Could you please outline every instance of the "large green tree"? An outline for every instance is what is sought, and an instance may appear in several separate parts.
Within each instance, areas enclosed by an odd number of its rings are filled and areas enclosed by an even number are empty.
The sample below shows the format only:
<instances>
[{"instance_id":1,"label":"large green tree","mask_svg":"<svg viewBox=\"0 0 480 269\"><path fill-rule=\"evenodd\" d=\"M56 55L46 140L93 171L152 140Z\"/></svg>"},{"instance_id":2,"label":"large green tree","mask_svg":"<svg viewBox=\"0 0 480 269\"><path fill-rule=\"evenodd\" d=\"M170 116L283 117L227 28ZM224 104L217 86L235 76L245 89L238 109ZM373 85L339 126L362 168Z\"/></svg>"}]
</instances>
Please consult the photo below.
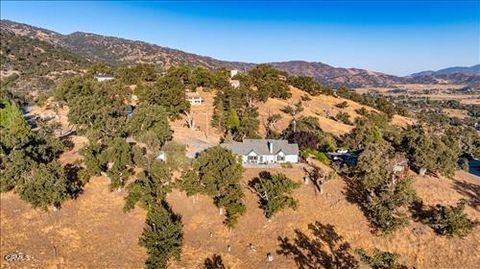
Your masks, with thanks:
<instances>
[{"instance_id":1,"label":"large green tree","mask_svg":"<svg viewBox=\"0 0 480 269\"><path fill-rule=\"evenodd\" d=\"M132 174L131 167L133 164L133 151L131 145L122 138L113 138L107 145L107 146L101 153L98 157L103 170L105 170L111 181L110 186L111 189L120 189L125 186L129 176Z\"/></svg>"},{"instance_id":2,"label":"large green tree","mask_svg":"<svg viewBox=\"0 0 480 269\"><path fill-rule=\"evenodd\" d=\"M405 132L402 143L404 149L412 163L419 169L424 168L431 172L450 176L454 174L459 153L459 146L458 141L453 141L450 137L430 132L421 126L415 126L410 128Z\"/></svg>"},{"instance_id":3,"label":"large green tree","mask_svg":"<svg viewBox=\"0 0 480 269\"><path fill-rule=\"evenodd\" d=\"M168 120L168 114L165 108L159 105L140 104L135 110L132 116L129 118L127 128L128 132L132 134L134 138L143 143L147 144L148 148L152 150L157 151L168 141L172 139L173 132L170 128Z\"/></svg>"},{"instance_id":4,"label":"large green tree","mask_svg":"<svg viewBox=\"0 0 480 269\"><path fill-rule=\"evenodd\" d=\"M249 184L256 192L260 199L259 203L264 212L265 216L270 219L274 214L286 208L296 209L299 201L290 196L294 190L300 187L300 183L294 182L285 175L281 173L275 174L273 175L266 171L261 171L259 176L253 179Z\"/></svg>"},{"instance_id":5,"label":"large green tree","mask_svg":"<svg viewBox=\"0 0 480 269\"><path fill-rule=\"evenodd\" d=\"M147 214L146 223L139 241L139 244L147 249L148 258L145 264L147 269L163 269L168 267L168 261L173 258L177 260L180 259L181 249L183 242L183 237L181 217L173 212L166 202L162 202L151 207Z\"/></svg>"},{"instance_id":6,"label":"large green tree","mask_svg":"<svg viewBox=\"0 0 480 269\"><path fill-rule=\"evenodd\" d=\"M16 103L5 98L6 99L0 99L0 146L1 150L6 151L13 148L18 145L25 141L30 133L31 133L31 129L28 125L24 119L20 107Z\"/></svg>"},{"instance_id":7,"label":"large green tree","mask_svg":"<svg viewBox=\"0 0 480 269\"><path fill-rule=\"evenodd\" d=\"M164 107L169 115L170 118L178 118L182 113L190 110L190 103L186 100L185 83L189 83L184 80L188 80L188 71L186 75L176 69L174 70L169 70L166 75L160 78L152 85L144 85L139 91L140 100L150 105L159 105Z\"/></svg>"},{"instance_id":8,"label":"large green tree","mask_svg":"<svg viewBox=\"0 0 480 269\"><path fill-rule=\"evenodd\" d=\"M51 162L47 164L42 163L32 166L29 172L23 174L24 179L22 184L17 185L16 191L22 199L31 204L35 208L40 208L47 210L50 205L56 208L60 207L61 203L69 197L69 188L64 171L61 165L56 162Z\"/></svg>"},{"instance_id":9,"label":"large green tree","mask_svg":"<svg viewBox=\"0 0 480 269\"><path fill-rule=\"evenodd\" d=\"M128 186L128 195L125 199L126 201L124 209L126 211L133 209L136 203L140 202L143 207L149 210L165 199L167 194L172 190L172 176L170 170L164 162L158 160L154 160L149 167L140 173L137 180Z\"/></svg>"},{"instance_id":10,"label":"large green tree","mask_svg":"<svg viewBox=\"0 0 480 269\"><path fill-rule=\"evenodd\" d=\"M215 146L204 151L200 155L193 163L193 169L184 173L182 183L182 187L189 195L193 195L197 193L205 194L213 197L215 205L221 209L225 209L227 218L225 222L229 227L233 227L236 223L239 217L245 213L246 208L243 202L244 194L240 182L243 172L243 168L234 154L230 151L219 146Z\"/></svg>"},{"instance_id":11,"label":"large green tree","mask_svg":"<svg viewBox=\"0 0 480 269\"><path fill-rule=\"evenodd\" d=\"M386 233L391 232L406 224L407 220L404 212L406 208L412 204L417 198L416 194L411 185L411 178L403 176L393 169L399 164L399 160L403 160L402 156L394 154L393 149L386 143L368 144L359 156L357 164L353 169L352 177L348 182L348 196L359 204L374 228Z\"/></svg>"},{"instance_id":12,"label":"large green tree","mask_svg":"<svg viewBox=\"0 0 480 269\"><path fill-rule=\"evenodd\" d=\"M255 93L256 98L264 103L268 98L276 98L287 99L291 97L291 93L288 87L286 80L288 76L286 72L283 72L276 69L269 65L261 64L256 66L247 73L251 78L253 84L257 89Z\"/></svg>"}]
</instances>

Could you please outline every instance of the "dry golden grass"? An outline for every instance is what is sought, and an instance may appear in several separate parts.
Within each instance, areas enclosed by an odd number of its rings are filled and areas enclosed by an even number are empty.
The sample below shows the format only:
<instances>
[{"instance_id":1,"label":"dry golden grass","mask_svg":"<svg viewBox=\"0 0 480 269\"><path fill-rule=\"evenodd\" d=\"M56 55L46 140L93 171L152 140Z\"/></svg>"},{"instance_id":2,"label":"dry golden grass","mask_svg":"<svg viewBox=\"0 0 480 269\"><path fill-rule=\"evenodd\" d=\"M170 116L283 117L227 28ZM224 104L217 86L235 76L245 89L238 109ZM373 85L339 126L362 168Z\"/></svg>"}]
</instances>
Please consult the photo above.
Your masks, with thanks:
<instances>
[{"instance_id":1,"label":"dry golden grass","mask_svg":"<svg viewBox=\"0 0 480 269\"><path fill-rule=\"evenodd\" d=\"M295 229L306 231L307 224L317 221L335 226L336 231L355 248L364 248L370 250L377 248L399 253L406 264L420 268L476 268L480 260L478 249L480 242L480 226L464 239L437 236L428 226L414 222L392 235L378 236L371 234L368 222L356 204L349 203L344 195L345 187L343 180L337 177L326 184L323 195L316 194L312 185L304 185L293 194L301 203L296 211L286 210L275 215L271 222L267 221L258 205L258 197L246 188L246 183L258 174L263 169L246 169L243 181L247 211L234 229L228 230L222 223L224 218L213 204L211 198L200 195L196 201L179 191L172 192L167 199L177 213L181 214L184 225L184 245L180 262L171 262L171 268L201 268L204 259L214 254L221 254L224 262L232 268L265 268L265 253L273 253L274 260L270 268L295 268L294 261L276 254L279 236L293 238ZM137 243L144 223L145 213L140 207L127 214L122 212L124 193L108 192L108 180L103 177L95 177L88 184L84 193L75 201L68 201L59 212L46 213L32 209L12 193L1 194L1 256L17 250L35 257L33 262L18 263L12 267L30 268L141 268L146 257L145 252ZM462 197L468 198L457 185L462 182L478 188L480 178L458 171L454 179L426 177L415 179L414 187L428 206L437 203L455 204ZM302 182L303 175L302 164L289 169L270 169L270 171L285 173L295 181ZM468 207L467 212L471 218L480 219L480 211ZM247 246L251 243L257 250L253 253ZM2 260L2 268L11 268ZM231 253L225 249L231 244ZM414 235L413 229L421 232Z\"/></svg>"},{"instance_id":2,"label":"dry golden grass","mask_svg":"<svg viewBox=\"0 0 480 269\"><path fill-rule=\"evenodd\" d=\"M122 211L124 193L112 192L108 191L108 179L104 177L93 177L86 186L84 193L76 200L66 202L60 211L47 213L39 210L35 210L21 200L13 193L2 193L0 197L1 221L1 239L0 244L1 268L141 268L146 258L145 251L137 243L143 227L145 215L144 211L138 208L127 214ZM34 257L34 262L20 262L7 264L2 257L15 251L20 251Z\"/></svg>"},{"instance_id":3,"label":"dry golden grass","mask_svg":"<svg viewBox=\"0 0 480 269\"><path fill-rule=\"evenodd\" d=\"M456 117L462 119L468 117L468 112L464 110L456 109L443 109L443 112L447 114L448 116L452 117Z\"/></svg>"}]
</instances>

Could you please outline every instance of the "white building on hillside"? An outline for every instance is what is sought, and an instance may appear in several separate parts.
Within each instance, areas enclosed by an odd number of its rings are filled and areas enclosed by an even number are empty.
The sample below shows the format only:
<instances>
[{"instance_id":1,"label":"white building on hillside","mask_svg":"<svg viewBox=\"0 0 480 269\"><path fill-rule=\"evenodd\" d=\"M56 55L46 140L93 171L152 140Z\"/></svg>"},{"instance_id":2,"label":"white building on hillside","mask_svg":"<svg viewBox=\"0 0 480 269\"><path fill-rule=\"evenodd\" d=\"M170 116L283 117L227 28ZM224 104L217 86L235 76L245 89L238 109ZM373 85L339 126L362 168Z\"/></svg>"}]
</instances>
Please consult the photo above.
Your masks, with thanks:
<instances>
[{"instance_id":1,"label":"white building on hillside","mask_svg":"<svg viewBox=\"0 0 480 269\"><path fill-rule=\"evenodd\" d=\"M264 164L287 163L298 163L298 158L299 150L297 144L289 144L287 140L259 139L246 139L242 142L221 143L221 146L230 150L241 157L243 164Z\"/></svg>"},{"instance_id":2,"label":"white building on hillside","mask_svg":"<svg viewBox=\"0 0 480 269\"><path fill-rule=\"evenodd\" d=\"M191 105L201 105L204 101L202 97L197 93L193 92L187 92L186 94L187 98L186 96L187 101L189 101Z\"/></svg>"}]
</instances>

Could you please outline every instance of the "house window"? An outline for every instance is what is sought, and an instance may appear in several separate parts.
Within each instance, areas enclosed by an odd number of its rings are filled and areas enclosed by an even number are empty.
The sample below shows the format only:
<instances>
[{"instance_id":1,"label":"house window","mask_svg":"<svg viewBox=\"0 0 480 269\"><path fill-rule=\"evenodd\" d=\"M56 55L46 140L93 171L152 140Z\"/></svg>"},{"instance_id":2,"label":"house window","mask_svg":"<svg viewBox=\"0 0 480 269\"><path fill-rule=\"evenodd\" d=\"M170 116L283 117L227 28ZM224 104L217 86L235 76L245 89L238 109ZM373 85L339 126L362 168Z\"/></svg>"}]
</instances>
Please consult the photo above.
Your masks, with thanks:
<instances>
[{"instance_id":1,"label":"house window","mask_svg":"<svg viewBox=\"0 0 480 269\"><path fill-rule=\"evenodd\" d=\"M258 157L256 156L248 156L247 160L248 160L249 163L257 163L257 161Z\"/></svg>"},{"instance_id":2,"label":"house window","mask_svg":"<svg viewBox=\"0 0 480 269\"><path fill-rule=\"evenodd\" d=\"M282 162L285 161L285 156L277 155L277 160L278 162Z\"/></svg>"}]
</instances>

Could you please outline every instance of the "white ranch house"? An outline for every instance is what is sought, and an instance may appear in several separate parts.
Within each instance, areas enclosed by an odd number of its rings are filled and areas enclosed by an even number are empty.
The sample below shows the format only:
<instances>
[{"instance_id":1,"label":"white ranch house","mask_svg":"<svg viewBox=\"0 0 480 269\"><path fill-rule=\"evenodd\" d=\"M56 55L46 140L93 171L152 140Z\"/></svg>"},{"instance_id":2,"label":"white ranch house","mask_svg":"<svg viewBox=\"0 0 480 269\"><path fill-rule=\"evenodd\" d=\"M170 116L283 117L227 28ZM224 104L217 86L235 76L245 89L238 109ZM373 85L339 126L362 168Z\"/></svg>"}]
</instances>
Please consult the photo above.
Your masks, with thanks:
<instances>
[{"instance_id":1,"label":"white ranch house","mask_svg":"<svg viewBox=\"0 0 480 269\"><path fill-rule=\"evenodd\" d=\"M287 140L257 139L246 139L242 142L221 143L221 146L230 150L241 157L243 164L256 164L258 165L265 164L298 163L298 158L299 150L297 144L289 144Z\"/></svg>"}]
</instances>

